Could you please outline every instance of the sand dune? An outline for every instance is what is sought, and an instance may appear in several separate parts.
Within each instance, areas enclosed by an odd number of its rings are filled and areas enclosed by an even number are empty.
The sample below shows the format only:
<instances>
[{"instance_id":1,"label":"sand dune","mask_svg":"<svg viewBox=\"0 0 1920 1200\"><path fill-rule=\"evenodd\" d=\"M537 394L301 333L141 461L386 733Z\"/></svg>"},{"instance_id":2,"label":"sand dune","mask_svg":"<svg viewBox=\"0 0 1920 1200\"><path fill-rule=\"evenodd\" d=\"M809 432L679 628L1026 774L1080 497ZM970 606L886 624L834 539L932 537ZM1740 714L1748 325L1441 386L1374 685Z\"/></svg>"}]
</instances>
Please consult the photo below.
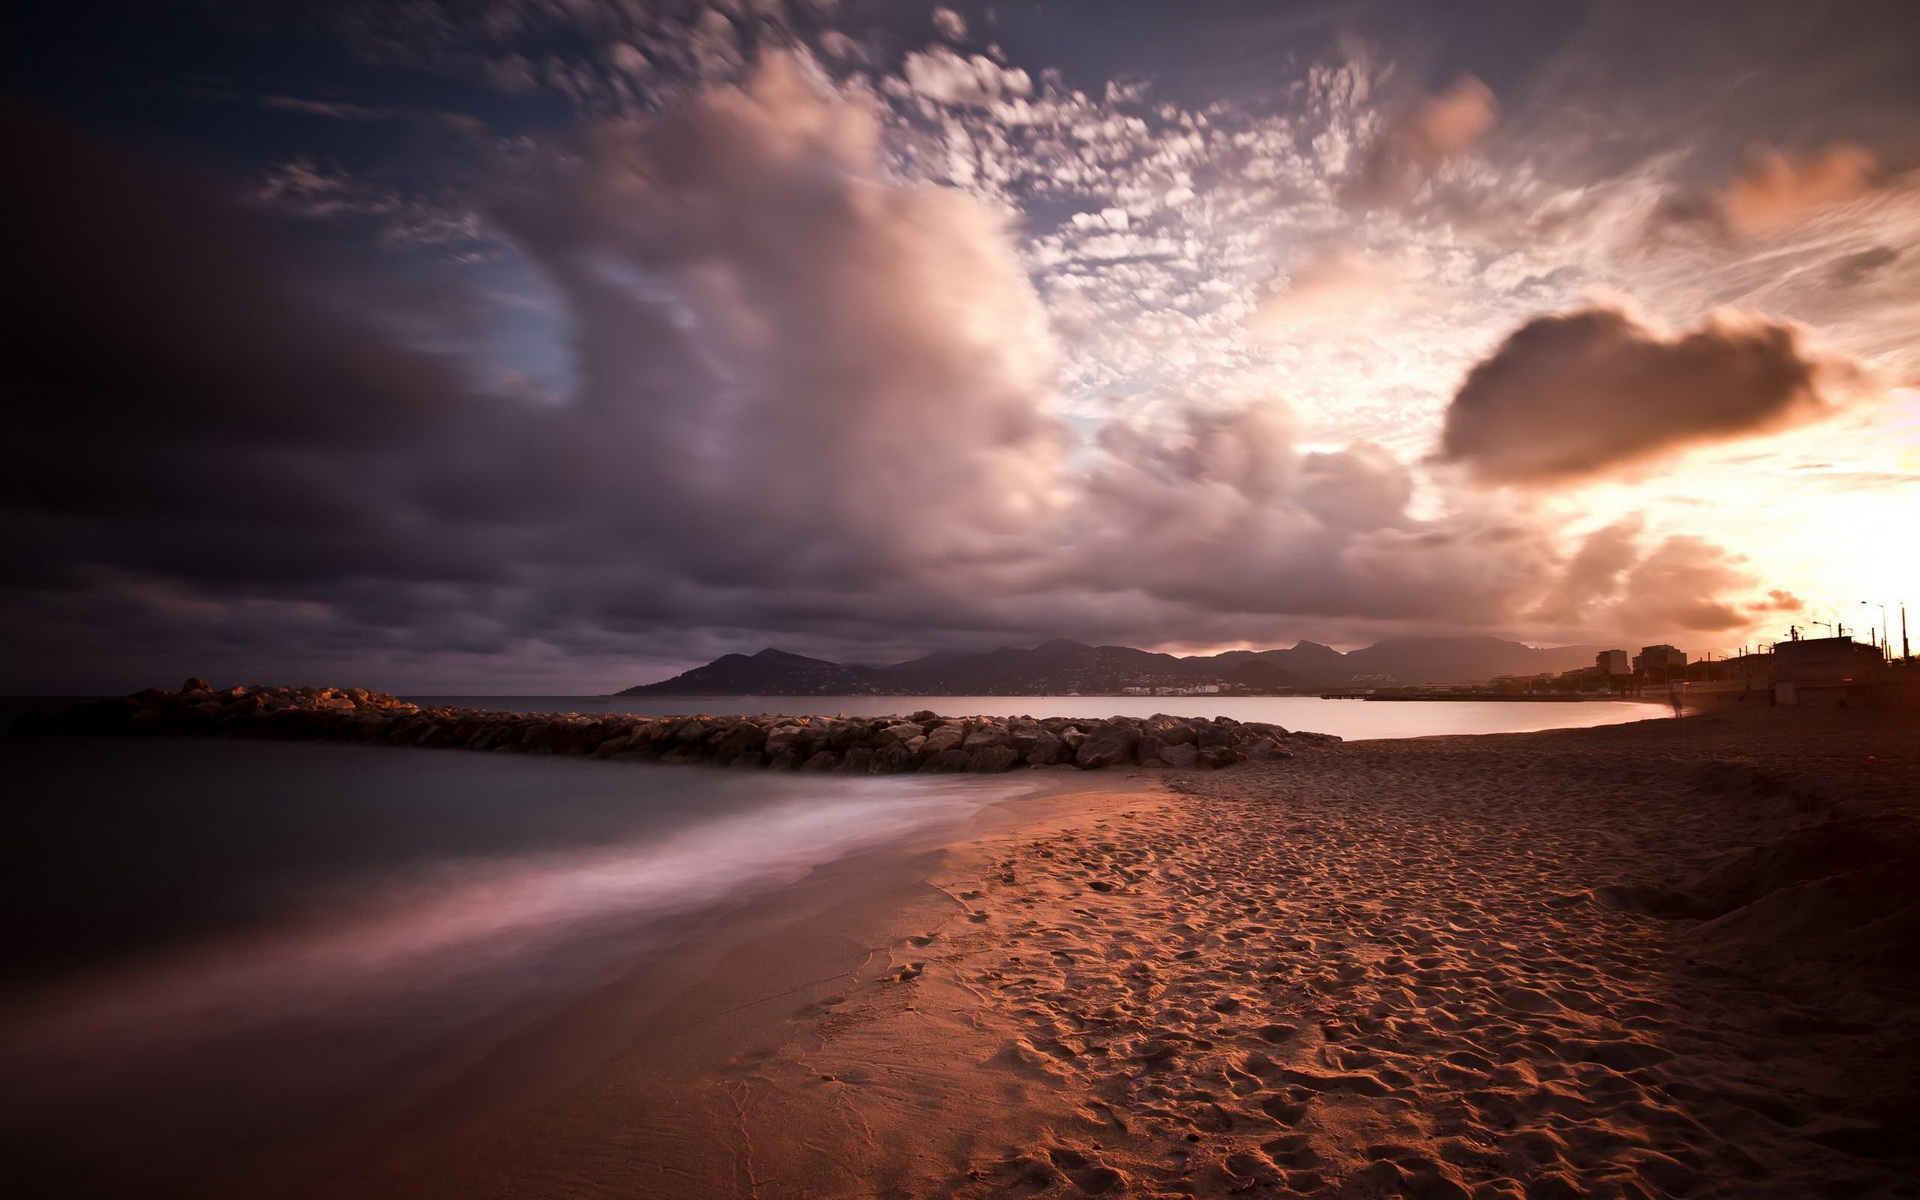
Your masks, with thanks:
<instances>
[{"instance_id":1,"label":"sand dune","mask_svg":"<svg viewBox=\"0 0 1920 1200\"><path fill-rule=\"evenodd\" d=\"M1348 744L1209 775L1166 772L1157 789L1084 800L1089 817L1025 831L936 866L940 890L906 912L857 972L782 1001L779 1017L715 1071L666 1075L635 1057L561 1104L506 1127L403 1179L406 1194L868 1196L1264 1195L1465 1197L1914 1196L1917 1045L1913 936L1920 900L1912 816L1920 748L1910 729L1757 714L1544 734Z\"/></svg>"}]
</instances>

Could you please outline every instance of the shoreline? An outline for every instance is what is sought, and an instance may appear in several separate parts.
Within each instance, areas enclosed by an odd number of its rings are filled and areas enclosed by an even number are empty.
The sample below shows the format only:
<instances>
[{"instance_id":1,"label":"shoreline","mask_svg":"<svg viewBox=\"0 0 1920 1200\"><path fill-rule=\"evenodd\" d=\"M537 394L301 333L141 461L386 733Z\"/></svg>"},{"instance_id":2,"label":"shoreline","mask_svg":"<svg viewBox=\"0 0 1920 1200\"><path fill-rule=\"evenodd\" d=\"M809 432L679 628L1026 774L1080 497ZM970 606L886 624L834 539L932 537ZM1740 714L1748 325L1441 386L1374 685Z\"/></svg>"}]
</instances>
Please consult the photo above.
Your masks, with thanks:
<instances>
[{"instance_id":1,"label":"shoreline","mask_svg":"<svg viewBox=\"0 0 1920 1200\"><path fill-rule=\"evenodd\" d=\"M1904 1135L1920 1117L1920 735L1911 716L1776 709L1543 732L1304 744L1293 757L1208 772L1137 768L1008 777L1024 790L988 805L964 829L848 856L685 926L673 950L515 1031L426 1100L373 1127L352 1121L294 1154L235 1159L166 1195L339 1197L1076 1196L1101 1193L1217 1197L1266 1192L1395 1196L1900 1196L1920 1164Z\"/></svg>"},{"instance_id":2,"label":"shoreline","mask_svg":"<svg viewBox=\"0 0 1920 1200\"><path fill-rule=\"evenodd\" d=\"M963 1152L960 1142L931 1139L913 1116L938 1095L942 1125L1030 1138L1045 1124L1026 1096L1008 1097L971 996L953 992L939 964L985 936L972 885L1016 846L1166 804L1171 795L1147 772L1035 778L1025 793L986 806L960 835L858 853L691 925L666 955L515 1034L405 1120L332 1146L321 1163L251 1177L236 1195L268 1183L290 1196L410 1197L593 1193L685 1197L751 1193L773 1179L807 1178L792 1194L836 1193L891 1170L899 1146L914 1142L920 1172ZM907 1108L895 1143L834 1144L830 1155L804 1137L780 1154L767 1145L777 1127L807 1128L824 1096L855 1086L892 1097L881 1109ZM813 1040L823 1028L883 1053L823 1054ZM764 1111L751 1122L738 1110L743 1089L752 1089ZM898 1061L908 1045L926 1052L918 1064ZM600 1153L613 1141L623 1148L618 1163ZM306 1187L289 1186L289 1174L311 1180Z\"/></svg>"},{"instance_id":3,"label":"shoreline","mask_svg":"<svg viewBox=\"0 0 1920 1200\"><path fill-rule=\"evenodd\" d=\"M1787 711L1654 720L1595 729L1329 745L1291 760L1215 773L1070 778L1047 814L923 854L889 883L757 931L672 1001L689 1018L768 983L767 954L833 936L857 969L725 1013L726 1027L662 1053L679 1030L649 1032L585 1078L424 1151L401 1130L376 1168L329 1178L314 1196L1079 1195L1112 1191L1212 1197L1279 1189L1327 1195L1900 1196L1918 1162L1903 1137L1920 1108L1910 1068L1920 1063L1920 980L1907 953L1920 926L1913 785L1920 760L1912 722ZM528 1055L578 1014L529 1039Z\"/></svg>"}]
</instances>

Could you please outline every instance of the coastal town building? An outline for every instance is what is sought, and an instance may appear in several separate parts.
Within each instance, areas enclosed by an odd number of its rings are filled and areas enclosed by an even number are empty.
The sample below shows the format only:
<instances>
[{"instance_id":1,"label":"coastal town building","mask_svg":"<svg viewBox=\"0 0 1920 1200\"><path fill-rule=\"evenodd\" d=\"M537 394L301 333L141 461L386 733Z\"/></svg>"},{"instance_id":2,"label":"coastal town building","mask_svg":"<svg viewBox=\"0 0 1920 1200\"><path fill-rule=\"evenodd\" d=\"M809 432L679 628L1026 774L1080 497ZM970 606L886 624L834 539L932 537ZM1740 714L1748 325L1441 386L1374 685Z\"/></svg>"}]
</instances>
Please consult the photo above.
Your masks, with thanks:
<instances>
[{"instance_id":1,"label":"coastal town building","mask_svg":"<svg viewBox=\"0 0 1920 1200\"><path fill-rule=\"evenodd\" d=\"M1632 659L1632 672L1646 682L1663 683L1675 678L1684 678L1688 660L1684 651L1666 643L1643 647L1638 655Z\"/></svg>"}]
</instances>

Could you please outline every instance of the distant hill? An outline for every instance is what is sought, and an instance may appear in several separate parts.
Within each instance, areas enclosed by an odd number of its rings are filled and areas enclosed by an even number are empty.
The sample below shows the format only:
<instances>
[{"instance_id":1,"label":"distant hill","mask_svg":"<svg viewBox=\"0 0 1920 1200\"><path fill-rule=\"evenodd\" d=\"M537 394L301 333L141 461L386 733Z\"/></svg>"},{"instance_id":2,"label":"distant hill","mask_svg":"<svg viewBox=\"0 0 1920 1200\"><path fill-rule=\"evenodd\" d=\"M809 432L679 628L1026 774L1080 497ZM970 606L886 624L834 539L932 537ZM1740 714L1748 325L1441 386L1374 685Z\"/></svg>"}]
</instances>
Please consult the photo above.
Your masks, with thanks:
<instances>
[{"instance_id":1,"label":"distant hill","mask_svg":"<svg viewBox=\"0 0 1920 1200\"><path fill-rule=\"evenodd\" d=\"M944 652L884 667L851 666L770 649L751 655L731 654L667 680L627 689L620 695L1003 695L1116 694L1128 687L1186 688L1210 684L1260 694L1305 694L1355 685L1477 684L1499 675L1556 672L1590 664L1600 647L1535 648L1494 637L1398 638L1347 653L1305 640L1290 648L1182 657L1119 646L1093 646L1060 638L1029 649L1006 647L980 653Z\"/></svg>"},{"instance_id":2,"label":"distant hill","mask_svg":"<svg viewBox=\"0 0 1920 1200\"><path fill-rule=\"evenodd\" d=\"M1528 675L1591 666L1603 646L1578 646L1538 648L1489 636L1392 639L1344 655L1343 666L1352 677L1383 676L1400 685L1482 683L1501 675Z\"/></svg>"},{"instance_id":3,"label":"distant hill","mask_svg":"<svg viewBox=\"0 0 1920 1200\"><path fill-rule=\"evenodd\" d=\"M860 695L877 693L870 668L852 667L769 648L753 655L731 654L662 682L626 689L621 695L665 694L670 695Z\"/></svg>"}]
</instances>

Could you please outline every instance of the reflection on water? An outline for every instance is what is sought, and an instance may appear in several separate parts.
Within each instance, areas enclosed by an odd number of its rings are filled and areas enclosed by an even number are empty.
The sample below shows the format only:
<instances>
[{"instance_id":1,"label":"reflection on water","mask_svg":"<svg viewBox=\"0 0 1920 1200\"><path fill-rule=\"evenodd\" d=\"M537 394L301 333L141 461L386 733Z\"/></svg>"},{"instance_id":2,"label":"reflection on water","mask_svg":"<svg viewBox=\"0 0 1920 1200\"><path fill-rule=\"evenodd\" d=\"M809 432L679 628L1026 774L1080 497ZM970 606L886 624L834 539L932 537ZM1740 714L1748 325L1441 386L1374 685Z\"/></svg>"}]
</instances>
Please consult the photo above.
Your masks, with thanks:
<instances>
[{"instance_id":1,"label":"reflection on water","mask_svg":"<svg viewBox=\"0 0 1920 1200\"><path fill-rule=\"evenodd\" d=\"M230 1151L344 1111L394 1110L434 1089L513 1029L643 962L675 925L856 851L950 828L1023 785L1006 780L846 779L723 772L509 756L261 743L0 739L10 790L5 815L9 863L3 901L31 918L9 935L6 1005L0 1012L0 1131L16 1186L63 1178L79 1192L148 1188Z\"/></svg>"}]
</instances>

